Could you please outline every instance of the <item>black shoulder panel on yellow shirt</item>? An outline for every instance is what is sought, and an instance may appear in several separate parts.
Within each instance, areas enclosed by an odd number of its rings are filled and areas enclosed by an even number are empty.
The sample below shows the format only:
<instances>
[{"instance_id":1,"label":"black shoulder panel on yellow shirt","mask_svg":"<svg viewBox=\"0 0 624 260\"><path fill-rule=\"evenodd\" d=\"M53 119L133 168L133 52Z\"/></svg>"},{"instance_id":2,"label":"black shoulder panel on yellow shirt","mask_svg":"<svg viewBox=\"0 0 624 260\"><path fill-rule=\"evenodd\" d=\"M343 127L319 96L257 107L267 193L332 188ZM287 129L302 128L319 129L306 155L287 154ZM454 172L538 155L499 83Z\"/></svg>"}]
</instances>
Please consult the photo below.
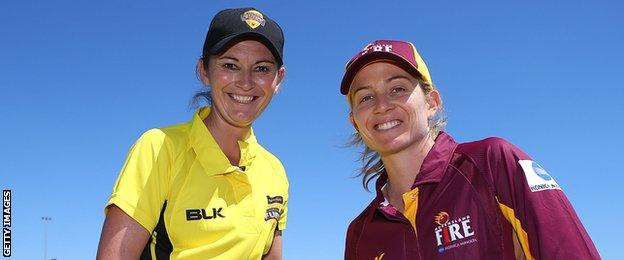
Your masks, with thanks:
<instances>
[{"instance_id":1,"label":"black shoulder panel on yellow shirt","mask_svg":"<svg viewBox=\"0 0 624 260\"><path fill-rule=\"evenodd\" d=\"M140 260L153 260L170 259L170 255L173 250L173 247L170 240L165 226L164 219L164 214L167 204L166 200L163 205L161 210L160 215L158 222L151 235L141 255ZM156 259L152 259L152 255L156 255Z\"/></svg>"}]
</instances>

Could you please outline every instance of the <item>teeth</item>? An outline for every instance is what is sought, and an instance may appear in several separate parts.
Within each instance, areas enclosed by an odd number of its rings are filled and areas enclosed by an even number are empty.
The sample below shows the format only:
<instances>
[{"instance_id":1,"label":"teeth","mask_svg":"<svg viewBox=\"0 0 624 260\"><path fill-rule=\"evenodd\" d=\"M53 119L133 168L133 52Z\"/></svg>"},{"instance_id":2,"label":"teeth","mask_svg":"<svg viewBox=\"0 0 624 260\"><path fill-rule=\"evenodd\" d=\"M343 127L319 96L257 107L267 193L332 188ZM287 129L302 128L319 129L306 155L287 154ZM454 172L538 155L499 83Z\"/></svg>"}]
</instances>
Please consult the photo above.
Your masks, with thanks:
<instances>
[{"instance_id":1,"label":"teeth","mask_svg":"<svg viewBox=\"0 0 624 260\"><path fill-rule=\"evenodd\" d=\"M400 122L399 120L393 120L391 121L376 125L376 129L379 130L386 130L392 128L397 125L401 123Z\"/></svg>"},{"instance_id":2,"label":"teeth","mask_svg":"<svg viewBox=\"0 0 624 260\"><path fill-rule=\"evenodd\" d=\"M245 104L249 103L253 100L253 96L245 96L233 94L230 94L231 97L235 100L240 103L245 103Z\"/></svg>"}]
</instances>

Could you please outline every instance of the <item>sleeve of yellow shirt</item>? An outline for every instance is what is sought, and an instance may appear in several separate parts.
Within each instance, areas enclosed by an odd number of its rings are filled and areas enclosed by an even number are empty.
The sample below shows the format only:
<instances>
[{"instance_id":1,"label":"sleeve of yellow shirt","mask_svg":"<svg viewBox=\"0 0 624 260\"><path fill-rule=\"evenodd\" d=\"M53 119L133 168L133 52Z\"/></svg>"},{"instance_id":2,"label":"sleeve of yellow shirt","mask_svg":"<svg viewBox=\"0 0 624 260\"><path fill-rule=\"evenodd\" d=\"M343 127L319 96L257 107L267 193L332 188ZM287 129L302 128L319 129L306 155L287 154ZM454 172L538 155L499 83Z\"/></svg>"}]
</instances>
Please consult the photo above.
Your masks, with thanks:
<instances>
[{"instance_id":1,"label":"sleeve of yellow shirt","mask_svg":"<svg viewBox=\"0 0 624 260\"><path fill-rule=\"evenodd\" d=\"M283 199L283 205L280 212L280 216L277 225L277 229L281 231L286 229L287 223L288 212L289 190L289 184L285 169L282 164L277 157L272 157L277 161L273 163L278 167L274 167L277 169L279 178L282 178L284 185L282 186L284 190L282 191Z\"/></svg>"},{"instance_id":2,"label":"sleeve of yellow shirt","mask_svg":"<svg viewBox=\"0 0 624 260\"><path fill-rule=\"evenodd\" d=\"M165 133L158 129L151 129L143 134L132 147L114 186L113 191L106 205L105 212L107 207L113 204L118 207L149 231L153 230L157 223L162 206L166 199L169 190L170 170L172 163L171 159L172 157Z\"/></svg>"},{"instance_id":3,"label":"sleeve of yellow shirt","mask_svg":"<svg viewBox=\"0 0 624 260\"><path fill-rule=\"evenodd\" d=\"M278 223L278 230L284 230L286 227L287 218L288 208L288 199L286 198L283 205L282 210L280 213L280 217Z\"/></svg>"}]
</instances>

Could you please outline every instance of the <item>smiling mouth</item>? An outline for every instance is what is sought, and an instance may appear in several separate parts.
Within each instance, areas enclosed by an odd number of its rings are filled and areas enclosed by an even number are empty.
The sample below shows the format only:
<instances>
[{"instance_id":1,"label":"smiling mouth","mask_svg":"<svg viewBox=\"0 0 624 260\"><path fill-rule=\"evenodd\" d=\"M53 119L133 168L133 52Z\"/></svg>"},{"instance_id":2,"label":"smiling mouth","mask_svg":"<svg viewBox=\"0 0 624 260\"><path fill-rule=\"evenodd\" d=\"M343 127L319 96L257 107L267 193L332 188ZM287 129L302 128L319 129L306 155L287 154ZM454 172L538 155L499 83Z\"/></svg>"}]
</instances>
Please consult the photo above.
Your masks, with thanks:
<instances>
[{"instance_id":1,"label":"smiling mouth","mask_svg":"<svg viewBox=\"0 0 624 260\"><path fill-rule=\"evenodd\" d=\"M238 103L244 104L248 104L252 102L258 98L258 96L251 96L232 94L228 94L232 99Z\"/></svg>"},{"instance_id":2,"label":"smiling mouth","mask_svg":"<svg viewBox=\"0 0 624 260\"><path fill-rule=\"evenodd\" d=\"M374 127L375 129L380 131L387 130L393 128L398 125L402 123L402 121L398 120L394 120L390 121L375 125Z\"/></svg>"}]
</instances>

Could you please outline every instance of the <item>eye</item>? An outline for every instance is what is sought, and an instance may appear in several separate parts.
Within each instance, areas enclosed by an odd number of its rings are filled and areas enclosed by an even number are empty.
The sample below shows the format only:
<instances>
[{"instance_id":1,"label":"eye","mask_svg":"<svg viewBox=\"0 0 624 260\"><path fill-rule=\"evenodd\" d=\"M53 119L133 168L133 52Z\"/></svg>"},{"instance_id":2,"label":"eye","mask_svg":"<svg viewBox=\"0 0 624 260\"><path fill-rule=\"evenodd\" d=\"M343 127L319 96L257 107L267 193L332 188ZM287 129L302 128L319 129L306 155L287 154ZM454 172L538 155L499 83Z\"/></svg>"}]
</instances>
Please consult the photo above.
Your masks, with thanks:
<instances>
[{"instance_id":1,"label":"eye","mask_svg":"<svg viewBox=\"0 0 624 260\"><path fill-rule=\"evenodd\" d=\"M401 86L396 86L391 89L391 93L401 93L407 91L407 89Z\"/></svg>"},{"instance_id":2,"label":"eye","mask_svg":"<svg viewBox=\"0 0 624 260\"><path fill-rule=\"evenodd\" d=\"M362 97L361 97L359 101L359 103L363 103L369 101L373 99L373 96L371 95L366 95Z\"/></svg>"},{"instance_id":3,"label":"eye","mask_svg":"<svg viewBox=\"0 0 624 260\"><path fill-rule=\"evenodd\" d=\"M263 65L255 67L255 71L260 72L266 73L271 72L271 68L270 66L266 66Z\"/></svg>"},{"instance_id":4,"label":"eye","mask_svg":"<svg viewBox=\"0 0 624 260\"><path fill-rule=\"evenodd\" d=\"M231 63L225 63L221 66L224 68L230 70L237 70L238 68L235 64Z\"/></svg>"}]
</instances>

